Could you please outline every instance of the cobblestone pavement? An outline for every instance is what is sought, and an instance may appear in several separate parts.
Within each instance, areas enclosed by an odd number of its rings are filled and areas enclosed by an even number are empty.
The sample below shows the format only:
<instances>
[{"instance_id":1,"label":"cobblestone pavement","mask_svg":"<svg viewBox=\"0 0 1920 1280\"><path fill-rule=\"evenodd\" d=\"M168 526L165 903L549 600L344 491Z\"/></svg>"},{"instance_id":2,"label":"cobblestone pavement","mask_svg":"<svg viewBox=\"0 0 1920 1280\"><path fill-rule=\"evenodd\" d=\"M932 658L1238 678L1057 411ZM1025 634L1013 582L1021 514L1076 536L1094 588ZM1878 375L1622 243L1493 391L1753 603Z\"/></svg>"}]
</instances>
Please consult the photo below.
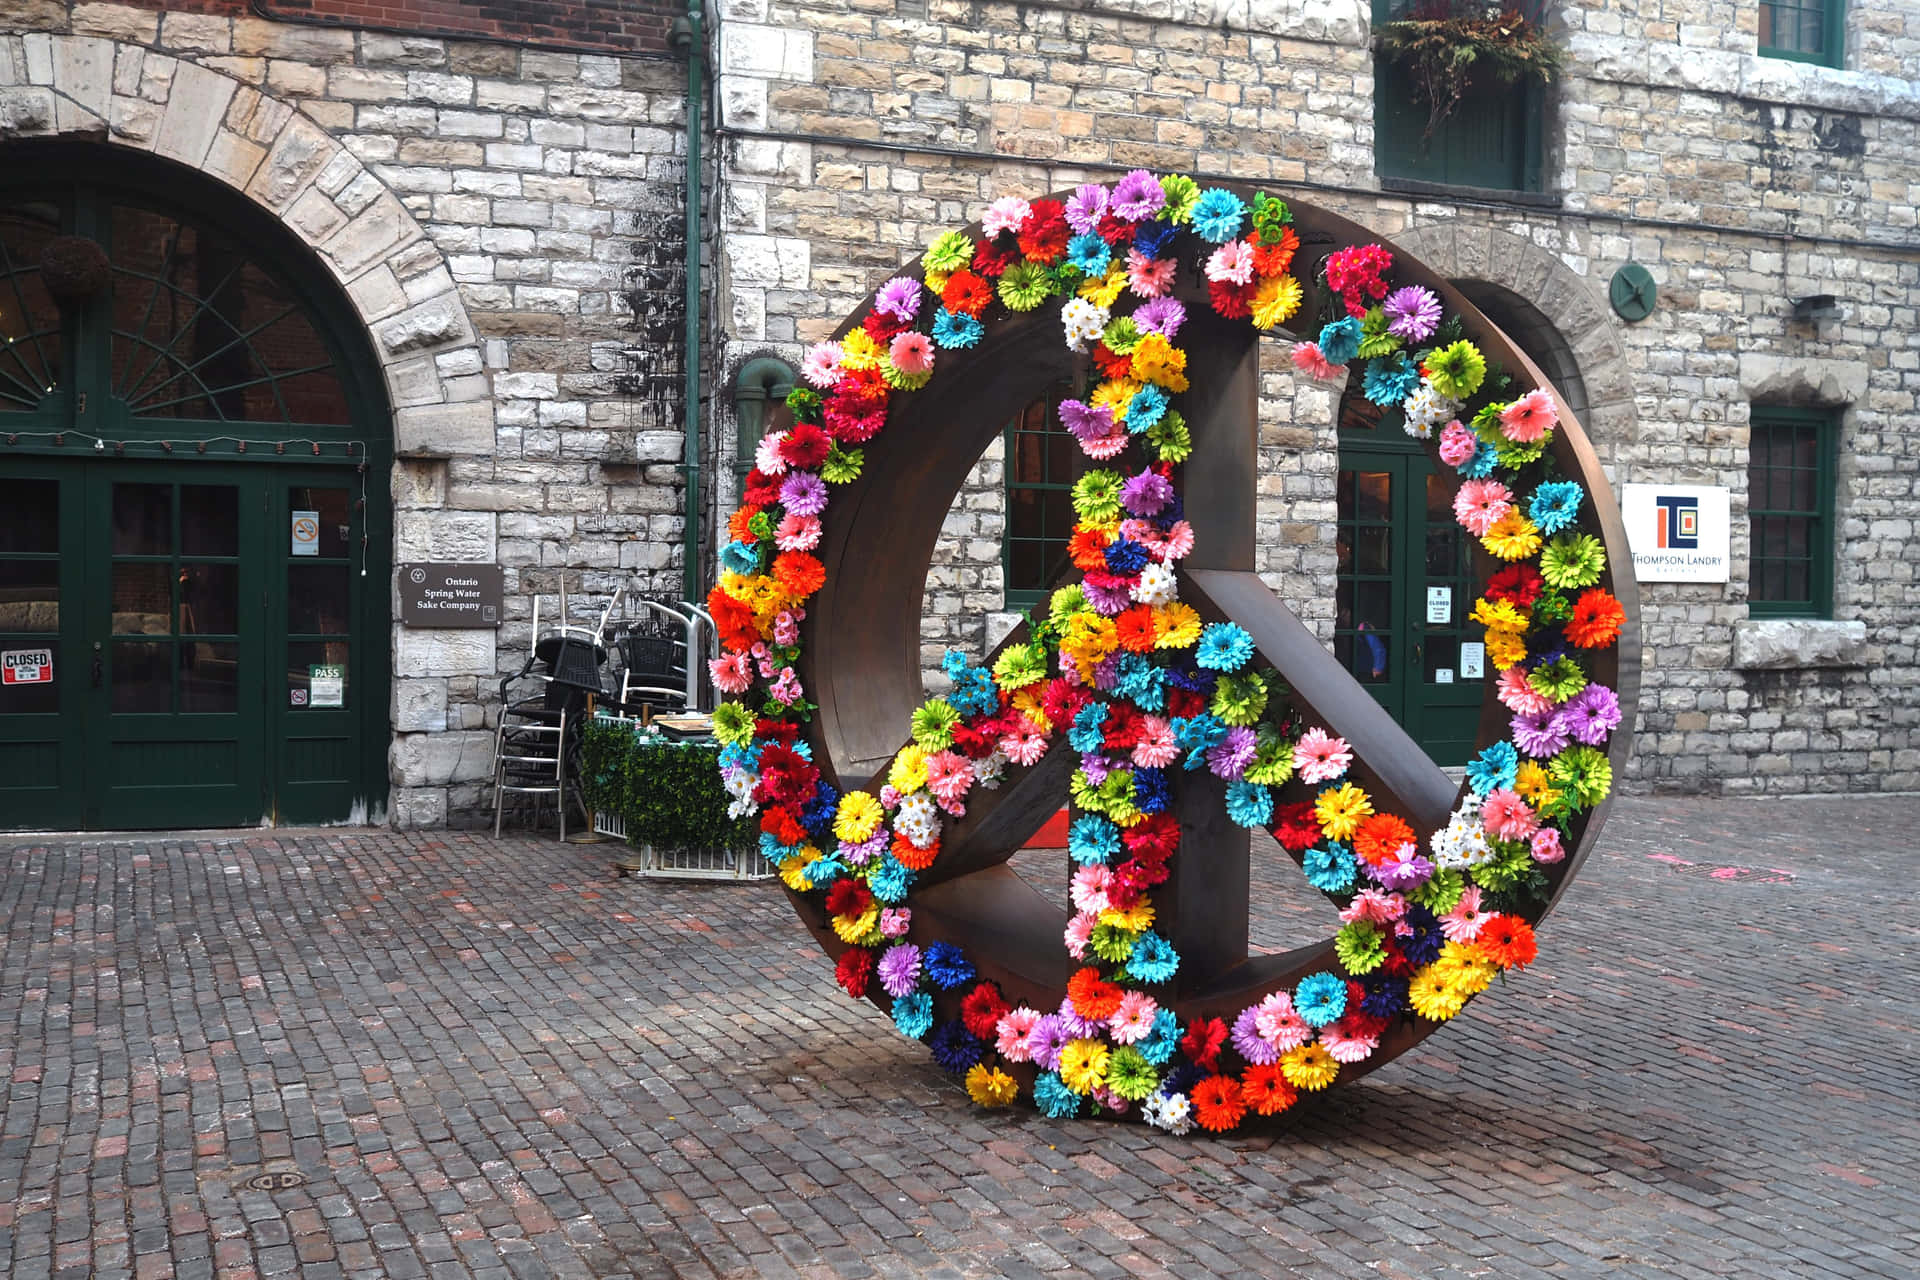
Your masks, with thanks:
<instances>
[{"instance_id":1,"label":"cobblestone pavement","mask_svg":"<svg viewBox=\"0 0 1920 1280\"><path fill-rule=\"evenodd\" d=\"M1 845L0 1273L22 1280L48 1276L1037 1276L1906 1276L1920 1274L1918 938L1912 882L1920 799L1889 799L1623 802L1598 856L1543 933L1543 959L1407 1057L1258 1137L1218 1141L980 1111L869 1006L846 1000L774 887L614 881L592 847L461 834L328 832ZM1291 896L1267 903L1259 934L1275 944L1304 906Z\"/></svg>"}]
</instances>

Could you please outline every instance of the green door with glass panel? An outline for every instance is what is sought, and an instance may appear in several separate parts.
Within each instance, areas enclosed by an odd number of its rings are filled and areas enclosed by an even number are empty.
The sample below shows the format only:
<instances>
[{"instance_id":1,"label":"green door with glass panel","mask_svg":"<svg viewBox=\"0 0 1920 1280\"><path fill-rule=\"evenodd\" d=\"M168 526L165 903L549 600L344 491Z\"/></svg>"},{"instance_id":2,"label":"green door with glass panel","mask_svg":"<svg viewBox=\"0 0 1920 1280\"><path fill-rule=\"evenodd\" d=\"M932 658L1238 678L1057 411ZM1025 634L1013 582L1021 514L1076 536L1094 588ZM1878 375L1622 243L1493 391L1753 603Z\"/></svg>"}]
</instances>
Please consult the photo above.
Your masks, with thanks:
<instances>
[{"instance_id":1,"label":"green door with glass panel","mask_svg":"<svg viewBox=\"0 0 1920 1280\"><path fill-rule=\"evenodd\" d=\"M106 167L85 146L0 146L0 655L0 789L0 829L150 829L366 819L384 800L385 699L387 651L390 519L382 482L388 453L373 365L332 280L280 227L151 159L115 153ZM100 266L76 273L91 253Z\"/></svg>"},{"instance_id":2,"label":"green door with glass panel","mask_svg":"<svg viewBox=\"0 0 1920 1280\"><path fill-rule=\"evenodd\" d=\"M1337 585L1335 646L1337 656L1438 764L1459 766L1472 754L1487 671L1481 631L1467 622L1472 607L1471 544L1454 519L1449 496L1427 455L1410 441L1405 448L1388 441L1383 448L1342 445L1338 481Z\"/></svg>"}]
</instances>

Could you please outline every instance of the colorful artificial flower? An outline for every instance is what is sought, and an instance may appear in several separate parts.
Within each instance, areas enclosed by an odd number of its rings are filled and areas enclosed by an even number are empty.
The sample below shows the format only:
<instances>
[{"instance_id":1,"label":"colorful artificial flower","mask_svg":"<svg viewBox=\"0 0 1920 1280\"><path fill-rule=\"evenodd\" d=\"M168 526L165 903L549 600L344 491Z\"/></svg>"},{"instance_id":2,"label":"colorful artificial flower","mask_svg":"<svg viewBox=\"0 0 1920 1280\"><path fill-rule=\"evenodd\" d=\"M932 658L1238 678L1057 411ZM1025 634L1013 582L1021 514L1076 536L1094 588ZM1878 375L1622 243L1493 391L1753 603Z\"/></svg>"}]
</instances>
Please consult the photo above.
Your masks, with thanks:
<instances>
[{"instance_id":1,"label":"colorful artificial flower","mask_svg":"<svg viewBox=\"0 0 1920 1280\"><path fill-rule=\"evenodd\" d=\"M1224 1132L1237 1126L1245 1115L1247 1107L1239 1083L1233 1076L1215 1075L1206 1078L1194 1086L1190 1094L1194 1117L1201 1127L1211 1132Z\"/></svg>"},{"instance_id":2,"label":"colorful artificial flower","mask_svg":"<svg viewBox=\"0 0 1920 1280\"><path fill-rule=\"evenodd\" d=\"M1501 410L1499 418L1505 438L1518 443L1533 443L1541 440L1557 423L1557 411L1551 394L1544 389L1535 389L1524 394Z\"/></svg>"},{"instance_id":3,"label":"colorful artificial flower","mask_svg":"<svg viewBox=\"0 0 1920 1280\"><path fill-rule=\"evenodd\" d=\"M1538 529L1516 508L1511 508L1489 526L1481 541L1490 553L1503 560L1513 561L1530 557L1540 549L1541 541Z\"/></svg>"},{"instance_id":4,"label":"colorful artificial flower","mask_svg":"<svg viewBox=\"0 0 1920 1280\"><path fill-rule=\"evenodd\" d=\"M1564 628L1567 641L1577 647L1592 649L1611 646L1616 642L1626 621L1624 609L1616 598L1606 591L1597 588L1584 591L1574 603L1572 614Z\"/></svg>"},{"instance_id":5,"label":"colorful artificial flower","mask_svg":"<svg viewBox=\"0 0 1920 1280\"><path fill-rule=\"evenodd\" d=\"M1339 1065L1323 1046L1316 1043L1304 1045L1286 1052L1278 1061L1286 1082L1299 1090L1314 1092L1323 1090L1330 1086L1338 1076Z\"/></svg>"},{"instance_id":6,"label":"colorful artificial flower","mask_svg":"<svg viewBox=\"0 0 1920 1280\"><path fill-rule=\"evenodd\" d=\"M1420 286L1409 286L1391 291L1381 306L1388 323L1389 332L1409 343L1423 343L1437 331L1442 315L1439 299L1429 290Z\"/></svg>"},{"instance_id":7,"label":"colorful artificial flower","mask_svg":"<svg viewBox=\"0 0 1920 1280\"><path fill-rule=\"evenodd\" d=\"M1606 564L1604 548L1597 537L1582 533L1564 533L1551 539L1540 554L1539 571L1547 584L1562 591L1588 587L1597 583Z\"/></svg>"},{"instance_id":8,"label":"colorful artificial flower","mask_svg":"<svg viewBox=\"0 0 1920 1280\"><path fill-rule=\"evenodd\" d=\"M1362 819L1374 812L1371 801L1365 792L1351 783L1344 783L1338 787L1321 791L1314 804L1315 814L1322 829L1329 838L1345 841L1352 837Z\"/></svg>"},{"instance_id":9,"label":"colorful artificial flower","mask_svg":"<svg viewBox=\"0 0 1920 1280\"><path fill-rule=\"evenodd\" d=\"M1437 392L1453 400L1466 401L1479 389L1487 371L1485 361L1478 347L1463 339L1429 355L1425 362L1428 377Z\"/></svg>"}]
</instances>

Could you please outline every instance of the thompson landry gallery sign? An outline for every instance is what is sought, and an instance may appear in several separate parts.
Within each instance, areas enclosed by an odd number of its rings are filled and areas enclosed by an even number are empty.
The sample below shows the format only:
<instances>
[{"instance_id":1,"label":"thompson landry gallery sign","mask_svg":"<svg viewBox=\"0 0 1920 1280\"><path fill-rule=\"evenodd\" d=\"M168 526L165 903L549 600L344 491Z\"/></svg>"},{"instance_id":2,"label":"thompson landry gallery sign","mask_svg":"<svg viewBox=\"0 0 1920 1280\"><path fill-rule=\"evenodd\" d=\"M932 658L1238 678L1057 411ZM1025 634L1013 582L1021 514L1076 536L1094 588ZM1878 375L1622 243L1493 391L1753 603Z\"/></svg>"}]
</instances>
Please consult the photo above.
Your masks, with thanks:
<instances>
[{"instance_id":1,"label":"thompson landry gallery sign","mask_svg":"<svg viewBox=\"0 0 1920 1280\"><path fill-rule=\"evenodd\" d=\"M1637 581L1728 583L1730 566L1730 521L1729 490L1725 487L1670 484L1625 484L1622 489L1621 512L1633 558Z\"/></svg>"}]
</instances>

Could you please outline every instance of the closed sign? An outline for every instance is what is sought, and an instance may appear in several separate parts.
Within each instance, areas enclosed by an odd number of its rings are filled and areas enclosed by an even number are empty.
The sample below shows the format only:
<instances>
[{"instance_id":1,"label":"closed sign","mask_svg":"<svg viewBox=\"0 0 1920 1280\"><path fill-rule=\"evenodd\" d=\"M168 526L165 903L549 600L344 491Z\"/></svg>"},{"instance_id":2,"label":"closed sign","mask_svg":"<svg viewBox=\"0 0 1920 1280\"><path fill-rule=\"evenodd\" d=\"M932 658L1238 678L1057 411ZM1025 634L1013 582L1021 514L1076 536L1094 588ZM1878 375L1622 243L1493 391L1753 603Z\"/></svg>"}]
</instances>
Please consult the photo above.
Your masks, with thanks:
<instances>
[{"instance_id":1,"label":"closed sign","mask_svg":"<svg viewBox=\"0 0 1920 1280\"><path fill-rule=\"evenodd\" d=\"M53 657L51 648L0 651L0 683L8 686L51 683L53 679Z\"/></svg>"}]
</instances>

